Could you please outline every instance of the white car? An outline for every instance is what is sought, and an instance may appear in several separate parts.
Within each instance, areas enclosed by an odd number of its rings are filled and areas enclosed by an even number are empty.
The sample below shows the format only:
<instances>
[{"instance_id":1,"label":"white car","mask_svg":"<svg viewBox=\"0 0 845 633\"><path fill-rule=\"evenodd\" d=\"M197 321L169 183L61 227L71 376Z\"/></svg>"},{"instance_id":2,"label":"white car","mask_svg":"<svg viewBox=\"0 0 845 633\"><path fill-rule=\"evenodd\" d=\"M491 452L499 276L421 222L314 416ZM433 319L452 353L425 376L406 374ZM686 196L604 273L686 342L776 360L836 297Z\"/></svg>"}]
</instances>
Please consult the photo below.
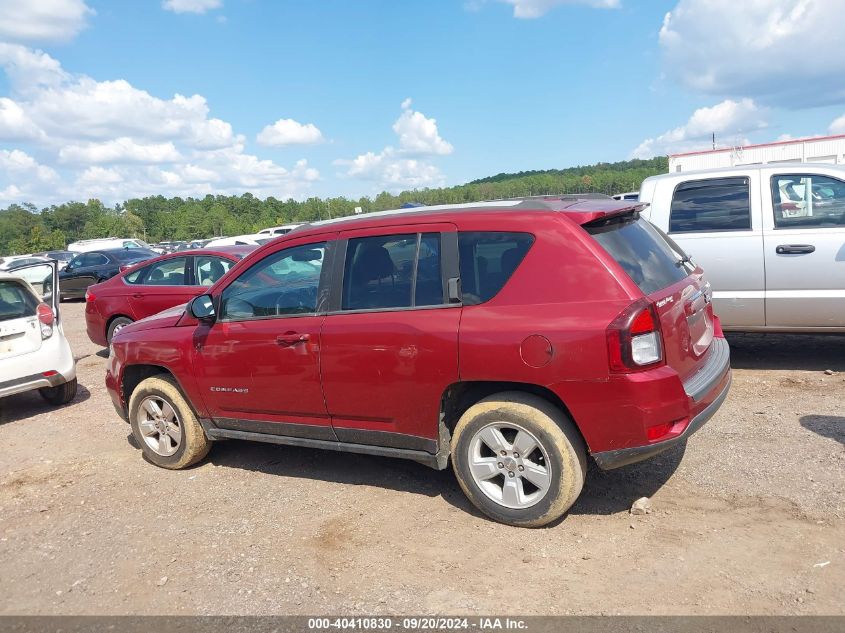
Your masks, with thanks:
<instances>
[{"instance_id":1,"label":"white car","mask_svg":"<svg viewBox=\"0 0 845 633\"><path fill-rule=\"evenodd\" d=\"M259 231L259 234L270 236L277 236L284 235L296 228L303 225L303 223L293 223L289 224L266 228Z\"/></svg>"},{"instance_id":2,"label":"white car","mask_svg":"<svg viewBox=\"0 0 845 633\"><path fill-rule=\"evenodd\" d=\"M204 248L209 248L221 246L248 245L262 245L279 236L264 234L248 234L237 236L214 239L206 243Z\"/></svg>"},{"instance_id":3,"label":"white car","mask_svg":"<svg viewBox=\"0 0 845 633\"><path fill-rule=\"evenodd\" d=\"M714 308L726 330L796 332L845 332L845 166L811 163L776 163L699 171L675 172L646 179L641 186L639 202L648 204L641 214L664 231L704 269L713 288Z\"/></svg>"},{"instance_id":4,"label":"white car","mask_svg":"<svg viewBox=\"0 0 845 633\"><path fill-rule=\"evenodd\" d=\"M49 261L17 270L13 273L0 272L0 398L36 389L47 402L56 405L66 404L75 398L77 390L75 362L68 342L64 334L59 312L57 263ZM46 293L43 297L25 280L25 276L39 277Z\"/></svg>"},{"instance_id":5,"label":"white car","mask_svg":"<svg viewBox=\"0 0 845 633\"><path fill-rule=\"evenodd\" d=\"M108 238L103 238L83 240L71 243L67 246L67 250L76 253L110 249L118 249L122 248L129 249L141 248L158 252L143 240L131 238L119 238L112 237Z\"/></svg>"}]
</instances>

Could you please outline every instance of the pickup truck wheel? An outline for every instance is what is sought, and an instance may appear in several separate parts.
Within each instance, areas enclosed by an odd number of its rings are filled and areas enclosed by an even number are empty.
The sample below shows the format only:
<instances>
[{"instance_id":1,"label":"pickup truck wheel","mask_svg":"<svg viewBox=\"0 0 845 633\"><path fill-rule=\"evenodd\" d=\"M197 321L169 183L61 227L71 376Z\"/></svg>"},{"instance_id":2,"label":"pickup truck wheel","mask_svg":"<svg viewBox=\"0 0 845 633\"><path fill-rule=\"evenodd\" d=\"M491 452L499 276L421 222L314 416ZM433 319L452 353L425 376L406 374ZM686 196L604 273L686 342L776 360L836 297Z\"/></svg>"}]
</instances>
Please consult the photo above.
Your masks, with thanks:
<instances>
[{"instance_id":1,"label":"pickup truck wheel","mask_svg":"<svg viewBox=\"0 0 845 633\"><path fill-rule=\"evenodd\" d=\"M124 327L129 324L133 323L133 320L127 317L120 316L116 318L111 321L109 325L107 330L107 334L106 338L109 345L110 345L114 335Z\"/></svg>"},{"instance_id":2,"label":"pickup truck wheel","mask_svg":"<svg viewBox=\"0 0 845 633\"><path fill-rule=\"evenodd\" d=\"M576 501L582 489L586 470L586 448L580 434L564 413L542 398L519 392L506 392L485 398L468 409L457 423L452 440L452 464L459 484L470 501L486 515L502 523L523 527L541 527L561 517Z\"/></svg>"},{"instance_id":3,"label":"pickup truck wheel","mask_svg":"<svg viewBox=\"0 0 845 633\"><path fill-rule=\"evenodd\" d=\"M169 469L181 469L186 468L202 460L210 450L211 444L192 410L172 378L165 376L154 376L142 381L131 394L129 410L130 422L134 437L148 460L158 466Z\"/></svg>"},{"instance_id":4,"label":"pickup truck wheel","mask_svg":"<svg viewBox=\"0 0 845 633\"><path fill-rule=\"evenodd\" d=\"M77 379L75 378L55 387L39 388L39 393L44 400L53 405L63 405L72 401L75 397L77 393L78 385Z\"/></svg>"}]
</instances>

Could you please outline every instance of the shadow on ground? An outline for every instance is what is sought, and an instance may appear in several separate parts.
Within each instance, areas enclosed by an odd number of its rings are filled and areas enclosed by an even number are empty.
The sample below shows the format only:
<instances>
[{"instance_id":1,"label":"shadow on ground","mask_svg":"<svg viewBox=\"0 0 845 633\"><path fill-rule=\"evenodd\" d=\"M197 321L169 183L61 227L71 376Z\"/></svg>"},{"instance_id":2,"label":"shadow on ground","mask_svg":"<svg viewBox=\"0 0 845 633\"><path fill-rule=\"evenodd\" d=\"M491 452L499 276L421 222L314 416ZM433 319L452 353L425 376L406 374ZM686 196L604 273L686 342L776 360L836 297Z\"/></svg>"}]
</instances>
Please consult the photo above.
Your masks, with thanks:
<instances>
[{"instance_id":1,"label":"shadow on ground","mask_svg":"<svg viewBox=\"0 0 845 633\"><path fill-rule=\"evenodd\" d=\"M61 411L66 408L75 406L89 399L91 394L87 388L80 384L75 399L68 404L60 406L51 405L41 398L37 391L32 391L19 394L0 399L0 424L11 423L30 418L44 413Z\"/></svg>"},{"instance_id":2,"label":"shadow on ground","mask_svg":"<svg viewBox=\"0 0 845 633\"><path fill-rule=\"evenodd\" d=\"M731 348L731 366L737 369L758 369L823 371L829 369L839 372L845 371L845 335L829 334L825 335L791 334L728 333L727 338Z\"/></svg>"},{"instance_id":3,"label":"shadow on ground","mask_svg":"<svg viewBox=\"0 0 845 633\"><path fill-rule=\"evenodd\" d=\"M821 436L835 440L841 444L845 445L845 417L835 416L813 415L808 415L800 418L800 422L801 426Z\"/></svg>"},{"instance_id":4,"label":"shadow on ground","mask_svg":"<svg viewBox=\"0 0 845 633\"><path fill-rule=\"evenodd\" d=\"M230 440L217 443L209 456L210 461L218 466L248 470L272 475L317 480L343 484L371 486L432 497L440 496L454 507L478 517L483 516L468 501L459 487L451 469L437 471L411 461L347 453ZM628 510L635 499L644 496L651 496L665 484L675 471L683 458L686 445L682 444L646 462L607 472L600 471L591 461L585 488L570 513L607 515Z\"/></svg>"}]
</instances>

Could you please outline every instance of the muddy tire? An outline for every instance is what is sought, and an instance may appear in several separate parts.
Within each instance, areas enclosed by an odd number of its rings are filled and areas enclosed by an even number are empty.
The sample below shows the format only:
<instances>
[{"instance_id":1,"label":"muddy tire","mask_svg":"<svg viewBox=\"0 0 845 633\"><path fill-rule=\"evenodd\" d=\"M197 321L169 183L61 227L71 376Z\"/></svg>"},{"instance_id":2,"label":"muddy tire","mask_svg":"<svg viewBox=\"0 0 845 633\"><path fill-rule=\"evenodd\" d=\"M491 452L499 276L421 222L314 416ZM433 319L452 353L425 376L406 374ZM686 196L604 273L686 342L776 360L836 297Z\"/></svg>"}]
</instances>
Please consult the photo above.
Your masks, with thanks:
<instances>
[{"instance_id":1,"label":"muddy tire","mask_svg":"<svg viewBox=\"0 0 845 633\"><path fill-rule=\"evenodd\" d=\"M130 397L129 414L133 435L148 461L160 467L174 470L186 468L202 460L208 454L212 443L206 436L193 411L173 379L165 374L144 379L136 388Z\"/></svg>"},{"instance_id":2,"label":"muddy tire","mask_svg":"<svg viewBox=\"0 0 845 633\"><path fill-rule=\"evenodd\" d=\"M133 320L127 317L120 316L112 320L107 328L106 337L107 343L110 345L116 332L127 325L133 323Z\"/></svg>"},{"instance_id":3,"label":"muddy tire","mask_svg":"<svg viewBox=\"0 0 845 633\"><path fill-rule=\"evenodd\" d=\"M44 400L50 404L58 406L67 404L75 398L78 388L78 383L76 378L54 387L43 388L39 389L39 393Z\"/></svg>"},{"instance_id":4,"label":"muddy tire","mask_svg":"<svg viewBox=\"0 0 845 633\"><path fill-rule=\"evenodd\" d=\"M540 397L519 392L505 392L485 398L468 409L460 418L453 433L451 453L453 469L460 485L467 497L482 512L498 522L521 527L541 527L561 517L576 501L583 487L586 470L586 448L580 434L564 412Z\"/></svg>"}]
</instances>

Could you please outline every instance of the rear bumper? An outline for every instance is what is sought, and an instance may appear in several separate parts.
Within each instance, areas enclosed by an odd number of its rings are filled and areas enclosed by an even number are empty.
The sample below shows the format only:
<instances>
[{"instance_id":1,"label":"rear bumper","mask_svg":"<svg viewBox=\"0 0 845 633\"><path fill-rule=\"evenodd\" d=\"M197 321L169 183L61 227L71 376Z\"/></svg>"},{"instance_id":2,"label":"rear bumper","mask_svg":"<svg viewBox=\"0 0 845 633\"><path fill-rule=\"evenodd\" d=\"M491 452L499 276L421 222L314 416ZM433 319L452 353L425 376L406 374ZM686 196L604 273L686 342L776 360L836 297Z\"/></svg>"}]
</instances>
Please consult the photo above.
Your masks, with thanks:
<instances>
[{"instance_id":1,"label":"rear bumper","mask_svg":"<svg viewBox=\"0 0 845 633\"><path fill-rule=\"evenodd\" d=\"M621 467L648 459L661 453L680 443L684 442L714 416L725 400L729 392L732 379L729 366L716 376L715 385L712 381L713 377L709 377L711 387L717 389L717 395L707 404L694 415L682 433L669 439L651 444L614 450L599 452L592 454L598 466L603 470L608 470Z\"/></svg>"},{"instance_id":2,"label":"rear bumper","mask_svg":"<svg viewBox=\"0 0 845 633\"><path fill-rule=\"evenodd\" d=\"M86 327L86 331L89 338L94 344L104 347L108 347L105 332L105 320L96 307L93 302L87 302L85 311Z\"/></svg>"},{"instance_id":3,"label":"rear bumper","mask_svg":"<svg viewBox=\"0 0 845 633\"><path fill-rule=\"evenodd\" d=\"M41 349L36 352L4 360L0 365L0 398L42 388L55 387L76 378L75 362L69 346L63 335L58 332L42 343ZM52 375L44 376L44 371Z\"/></svg>"}]
</instances>

